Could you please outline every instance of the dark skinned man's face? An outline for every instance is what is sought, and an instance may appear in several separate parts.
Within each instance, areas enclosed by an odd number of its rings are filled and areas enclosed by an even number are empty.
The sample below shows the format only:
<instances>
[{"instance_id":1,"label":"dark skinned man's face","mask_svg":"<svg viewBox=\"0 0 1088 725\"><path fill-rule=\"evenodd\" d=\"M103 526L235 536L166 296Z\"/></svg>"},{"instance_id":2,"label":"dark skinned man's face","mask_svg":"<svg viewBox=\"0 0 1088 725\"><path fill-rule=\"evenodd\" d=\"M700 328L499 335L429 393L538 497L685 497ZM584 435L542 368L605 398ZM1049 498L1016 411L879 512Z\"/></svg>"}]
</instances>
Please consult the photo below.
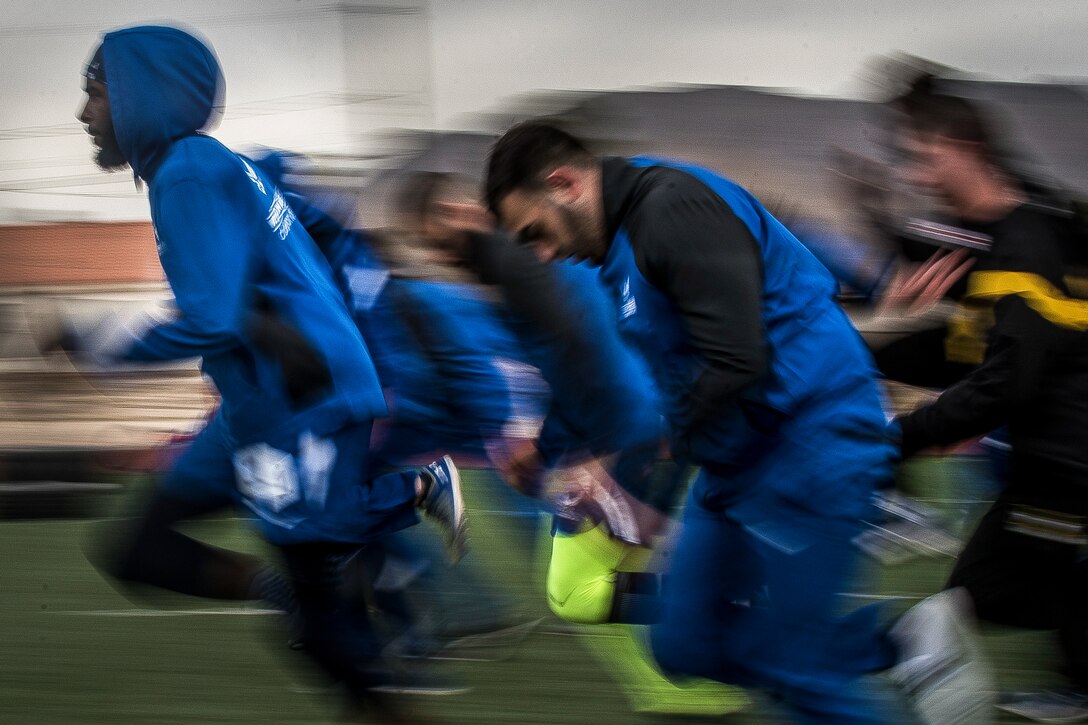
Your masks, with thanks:
<instances>
[{"instance_id":1,"label":"dark skinned man's face","mask_svg":"<svg viewBox=\"0 0 1088 725\"><path fill-rule=\"evenodd\" d=\"M100 81L87 79L85 85L86 100L78 118L86 127L86 131L91 137L98 150L95 157L96 163L105 170L115 170L124 168L127 164L118 143L114 129L107 86Z\"/></svg>"}]
</instances>

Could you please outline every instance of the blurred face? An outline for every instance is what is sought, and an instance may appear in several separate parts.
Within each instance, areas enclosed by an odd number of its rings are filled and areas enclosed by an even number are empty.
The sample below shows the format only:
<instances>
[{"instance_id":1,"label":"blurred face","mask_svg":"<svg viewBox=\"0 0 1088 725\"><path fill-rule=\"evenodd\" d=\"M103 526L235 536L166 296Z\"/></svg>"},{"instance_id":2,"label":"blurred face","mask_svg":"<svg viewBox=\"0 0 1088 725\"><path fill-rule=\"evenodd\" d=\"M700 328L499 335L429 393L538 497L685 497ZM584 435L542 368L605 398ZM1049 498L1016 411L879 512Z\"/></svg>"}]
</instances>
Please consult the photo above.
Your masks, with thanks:
<instances>
[{"instance_id":1,"label":"blurred face","mask_svg":"<svg viewBox=\"0 0 1088 725\"><path fill-rule=\"evenodd\" d=\"M987 174L987 166L976 144L954 140L935 134L906 133L899 142L906 158L902 173L905 180L940 197L961 213L975 206L979 179Z\"/></svg>"},{"instance_id":2,"label":"blurred face","mask_svg":"<svg viewBox=\"0 0 1088 725\"><path fill-rule=\"evenodd\" d=\"M472 240L475 235L487 235L494 232L494 221L483 205L471 194L442 190L434 196L423 212L417 216L410 214L406 215L406 230L424 241L434 261L444 264L460 265L468 261L471 250Z\"/></svg>"},{"instance_id":3,"label":"blurred face","mask_svg":"<svg viewBox=\"0 0 1088 725\"><path fill-rule=\"evenodd\" d=\"M550 262L571 259L577 262L587 260L597 265L603 262L608 249L599 192L581 185L574 188L561 179L544 190L514 190L499 203L500 221L520 243L528 245L543 262Z\"/></svg>"},{"instance_id":4,"label":"blurred face","mask_svg":"<svg viewBox=\"0 0 1088 725\"><path fill-rule=\"evenodd\" d=\"M107 86L99 81L87 79L85 85L86 100L78 118L86 127L86 131L92 138L97 150L95 159L99 166L107 171L123 168L127 163L118 144L113 125Z\"/></svg>"},{"instance_id":5,"label":"blurred face","mask_svg":"<svg viewBox=\"0 0 1088 725\"><path fill-rule=\"evenodd\" d=\"M434 257L434 261L444 264L461 264L467 256L468 244L468 233L464 230L451 226L444 213L440 210L433 210L425 215L419 226L418 233L426 242Z\"/></svg>"}]
</instances>

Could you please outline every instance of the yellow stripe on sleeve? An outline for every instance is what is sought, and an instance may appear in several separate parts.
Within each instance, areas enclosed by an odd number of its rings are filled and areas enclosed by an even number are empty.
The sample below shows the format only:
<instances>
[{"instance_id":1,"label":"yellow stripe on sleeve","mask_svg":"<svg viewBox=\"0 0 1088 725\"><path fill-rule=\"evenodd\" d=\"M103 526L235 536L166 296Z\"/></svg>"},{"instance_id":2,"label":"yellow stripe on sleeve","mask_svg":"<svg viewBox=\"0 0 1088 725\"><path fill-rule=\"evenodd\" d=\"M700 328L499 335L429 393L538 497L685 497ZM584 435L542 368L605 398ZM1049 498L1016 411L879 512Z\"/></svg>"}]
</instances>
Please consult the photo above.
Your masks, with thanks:
<instances>
[{"instance_id":1,"label":"yellow stripe on sleeve","mask_svg":"<svg viewBox=\"0 0 1088 725\"><path fill-rule=\"evenodd\" d=\"M1010 295L1021 296L1032 310L1053 324L1078 331L1088 331L1088 300L1075 299L1067 296L1049 281L1037 274L1020 272L993 271L972 273L969 277L966 298L994 303L998 300Z\"/></svg>"}]
</instances>

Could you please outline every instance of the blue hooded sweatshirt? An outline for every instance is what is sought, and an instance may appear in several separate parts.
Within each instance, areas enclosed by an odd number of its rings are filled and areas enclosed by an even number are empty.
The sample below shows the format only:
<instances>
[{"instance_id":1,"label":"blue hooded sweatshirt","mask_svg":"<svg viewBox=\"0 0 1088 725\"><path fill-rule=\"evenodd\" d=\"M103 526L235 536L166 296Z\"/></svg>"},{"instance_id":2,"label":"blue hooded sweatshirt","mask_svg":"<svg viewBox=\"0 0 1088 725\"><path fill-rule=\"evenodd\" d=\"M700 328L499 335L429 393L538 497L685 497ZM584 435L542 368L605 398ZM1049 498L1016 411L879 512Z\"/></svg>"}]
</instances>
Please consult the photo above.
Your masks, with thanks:
<instances>
[{"instance_id":1,"label":"blue hooded sweatshirt","mask_svg":"<svg viewBox=\"0 0 1088 725\"><path fill-rule=\"evenodd\" d=\"M212 378L222 398L221 416L237 445L267 439L291 429L306 429L317 435L385 415L387 411L373 363L321 254L276 185L254 165L201 132L216 115L224 84L215 55L200 41L177 28L146 26L108 32L101 45L113 122L120 148L136 175L148 184L158 252L180 314L172 321L150 327L100 352L109 359L142 362L202 357L204 371ZM276 316L299 332L328 366L332 383L327 393L301 411L292 407L278 361L256 348L246 335L246 322L259 296Z\"/></svg>"}]
</instances>

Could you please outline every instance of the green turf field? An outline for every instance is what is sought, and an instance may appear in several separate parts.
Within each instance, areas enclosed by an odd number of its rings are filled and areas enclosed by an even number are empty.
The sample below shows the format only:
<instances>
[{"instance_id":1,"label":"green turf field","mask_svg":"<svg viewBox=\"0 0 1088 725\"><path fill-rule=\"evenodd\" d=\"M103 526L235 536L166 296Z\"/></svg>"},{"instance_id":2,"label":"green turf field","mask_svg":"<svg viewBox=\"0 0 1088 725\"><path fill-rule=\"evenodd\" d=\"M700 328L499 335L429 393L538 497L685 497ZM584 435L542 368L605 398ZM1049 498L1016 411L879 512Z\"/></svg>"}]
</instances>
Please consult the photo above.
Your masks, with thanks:
<instances>
[{"instance_id":1,"label":"green turf field","mask_svg":"<svg viewBox=\"0 0 1088 725\"><path fill-rule=\"evenodd\" d=\"M90 533L109 521L33 520L0 522L0 540L5 561L0 578L0 724L141 723L333 723L337 706L297 654L286 649L271 617L212 602L182 598L136 602L121 596L95 572L81 551ZM541 592L541 557L532 539L520 533L522 521L495 512L499 507L472 475L466 475L466 491L473 530L473 551L518 598L527 615L548 617L515 654L505 661L452 664L450 672L474 687L468 695L416 699L421 717L456 723L632 723L693 722L686 719L631 714L622 691L590 647L591 639L615 636L609 627L576 628L549 617ZM1048 635L986 631L986 641L1003 687L1047 685L1053 649ZM919 598L938 589L951 560L919 559L904 565L872 570L873 581L857 584L857 592ZM909 478L919 494L938 500L952 517L972 514L971 507L955 502L959 473L948 467L923 461ZM217 543L257 551L261 547L237 520L219 520L200 524L197 533ZM771 707L759 701L748 712L725 719L735 723L774 723L783 721ZM96 510L104 518L124 508L124 497L109 497Z\"/></svg>"}]
</instances>

